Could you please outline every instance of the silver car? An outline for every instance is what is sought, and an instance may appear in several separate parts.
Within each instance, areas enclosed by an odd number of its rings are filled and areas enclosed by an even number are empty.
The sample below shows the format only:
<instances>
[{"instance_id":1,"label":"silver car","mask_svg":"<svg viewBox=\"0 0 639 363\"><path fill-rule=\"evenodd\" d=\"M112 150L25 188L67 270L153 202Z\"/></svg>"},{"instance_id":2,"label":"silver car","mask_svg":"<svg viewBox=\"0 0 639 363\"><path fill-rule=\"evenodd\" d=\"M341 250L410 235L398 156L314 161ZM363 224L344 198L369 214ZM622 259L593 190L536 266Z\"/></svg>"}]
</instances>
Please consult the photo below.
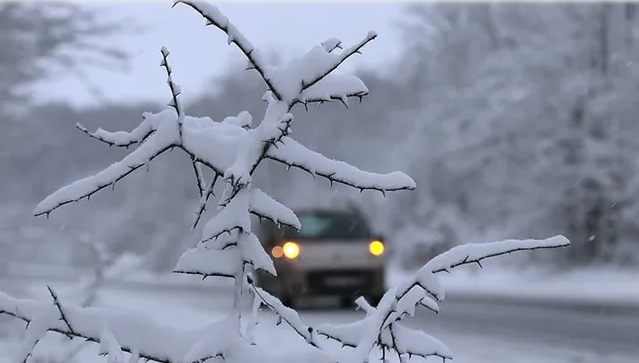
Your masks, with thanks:
<instances>
[{"instance_id":1,"label":"silver car","mask_svg":"<svg viewBox=\"0 0 639 363\"><path fill-rule=\"evenodd\" d=\"M278 276L274 277L262 272L257 275L257 283L262 287L279 298L288 306L294 305L296 298L318 296L339 296L342 306L351 306L358 296L364 296L372 303L377 303L385 291L385 248L383 238L373 232L365 217L357 211L349 209L306 209L295 211L301 223L301 231L285 227L279 228L271 222L263 222L258 236L274 261Z\"/></svg>"}]
</instances>

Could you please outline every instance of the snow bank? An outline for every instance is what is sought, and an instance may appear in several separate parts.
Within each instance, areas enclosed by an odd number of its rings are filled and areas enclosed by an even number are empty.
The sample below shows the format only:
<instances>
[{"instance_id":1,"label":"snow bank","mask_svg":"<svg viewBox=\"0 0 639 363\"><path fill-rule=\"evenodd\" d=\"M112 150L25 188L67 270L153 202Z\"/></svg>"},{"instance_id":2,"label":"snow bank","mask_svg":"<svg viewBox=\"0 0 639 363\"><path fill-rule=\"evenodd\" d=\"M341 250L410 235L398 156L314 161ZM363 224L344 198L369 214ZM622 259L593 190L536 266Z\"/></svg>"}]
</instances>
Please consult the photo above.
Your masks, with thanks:
<instances>
[{"instance_id":1,"label":"snow bank","mask_svg":"<svg viewBox=\"0 0 639 363\"><path fill-rule=\"evenodd\" d=\"M477 273L474 269L461 269L452 274L440 276L441 282L449 295L484 296L529 299L536 301L543 300L549 302L553 301L590 303L639 306L639 285L636 280L639 275L639 269L626 269L598 268L578 269L567 272L552 272L538 268L525 271L519 271L492 266ZM392 286L415 273L412 271L407 271L394 267L389 269L387 283Z\"/></svg>"}]
</instances>

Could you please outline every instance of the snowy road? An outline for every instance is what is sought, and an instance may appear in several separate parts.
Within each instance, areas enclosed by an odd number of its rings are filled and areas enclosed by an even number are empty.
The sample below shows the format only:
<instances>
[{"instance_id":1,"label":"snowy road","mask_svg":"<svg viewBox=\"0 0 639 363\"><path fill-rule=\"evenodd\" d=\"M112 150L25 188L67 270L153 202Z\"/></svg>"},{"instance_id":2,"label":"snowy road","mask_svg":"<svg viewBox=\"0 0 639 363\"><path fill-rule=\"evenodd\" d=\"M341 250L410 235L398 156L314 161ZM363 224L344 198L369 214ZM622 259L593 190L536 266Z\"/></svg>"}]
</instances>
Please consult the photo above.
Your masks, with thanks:
<instances>
[{"instance_id":1,"label":"snowy road","mask_svg":"<svg viewBox=\"0 0 639 363\"><path fill-rule=\"evenodd\" d=\"M441 306L441 312L438 316L422 310L414 319L408 320L407 324L421 328L445 342L456 354L456 362L477 362L509 363L636 363L636 357L639 353L639 316L632 314L594 313L582 310L554 309L549 307L519 306L511 303L501 304L488 301L468 302L450 296ZM104 293L125 296L132 301L141 301L144 310L163 304L187 306L196 312L214 315L231 306L226 289L208 290L196 289L192 287L168 288L133 286L111 286ZM360 316L359 312L329 309L302 309L302 318L311 325L326 322L338 323L352 321ZM266 312L263 319L273 319ZM121 302L131 308L133 303ZM43 288L44 283L36 283ZM57 282L53 286L63 283Z\"/></svg>"},{"instance_id":2,"label":"snowy road","mask_svg":"<svg viewBox=\"0 0 639 363\"><path fill-rule=\"evenodd\" d=\"M539 308L532 306L519 306L515 304L504 304L485 302L463 302L450 298L443 302L439 316L421 310L410 324L428 326L434 331L463 331L478 335L498 337L513 342L534 342L541 346L558 347L605 356L613 353L638 356L639 352L639 316L635 315L602 313L596 314L579 310L555 309L547 307Z\"/></svg>"},{"instance_id":3,"label":"snowy road","mask_svg":"<svg viewBox=\"0 0 639 363\"><path fill-rule=\"evenodd\" d=\"M548 308L538 309L528 306L522 307L483 303L478 304L458 301L451 299L442 303L442 311L438 316L422 310L415 318L407 321L409 325L423 329L445 342L457 354L456 362L474 362L473 358L478 358L480 362L487 361L497 363L637 363L636 357L639 353L639 316L596 314L585 312L556 311ZM355 320L361 316L359 312L333 309L329 306L322 309L300 309L302 319L311 325L324 322L341 323ZM215 306L230 307L230 301L212 295L201 294L189 298L188 304L194 308L208 310Z\"/></svg>"}]
</instances>

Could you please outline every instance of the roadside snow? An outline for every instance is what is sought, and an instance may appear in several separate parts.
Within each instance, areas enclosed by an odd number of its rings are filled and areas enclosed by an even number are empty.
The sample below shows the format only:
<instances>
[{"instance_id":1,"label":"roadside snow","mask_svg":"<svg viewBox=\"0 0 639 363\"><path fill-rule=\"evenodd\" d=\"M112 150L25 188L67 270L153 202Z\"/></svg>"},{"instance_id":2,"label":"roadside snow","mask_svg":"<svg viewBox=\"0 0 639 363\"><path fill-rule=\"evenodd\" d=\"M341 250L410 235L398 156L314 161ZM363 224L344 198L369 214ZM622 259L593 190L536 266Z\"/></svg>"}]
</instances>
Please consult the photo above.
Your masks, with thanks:
<instances>
[{"instance_id":1,"label":"roadside snow","mask_svg":"<svg viewBox=\"0 0 639 363\"><path fill-rule=\"evenodd\" d=\"M121 278L113 278L108 281L117 281L134 282L155 285L178 285L198 287L233 287L233 280L228 278L212 277L206 278L203 282L201 276L172 273L170 272L158 274L142 271L135 271L137 272L132 272Z\"/></svg>"},{"instance_id":2,"label":"roadside snow","mask_svg":"<svg viewBox=\"0 0 639 363\"><path fill-rule=\"evenodd\" d=\"M577 301L599 303L630 304L639 306L639 285L636 281L639 274L639 269L630 269L594 268L575 270L567 272L552 272L540 269L515 270L492 265L482 270L474 267L459 268L449 275L441 274L440 279L449 295L469 295L513 298L518 297L548 300ZM208 278L203 281L197 276L169 273L155 274L142 271L130 271L125 276L107 279L109 283L135 283L168 287L186 287L201 288L232 287L232 280L220 278ZM394 285L415 272L406 271L396 267L389 267L387 281L388 286Z\"/></svg>"},{"instance_id":3,"label":"roadside snow","mask_svg":"<svg viewBox=\"0 0 639 363\"><path fill-rule=\"evenodd\" d=\"M114 289L104 290L102 305L129 309L153 316L159 323L181 329L200 329L217 319L222 318L232 303L229 297L222 294L216 297L207 297L157 288L144 292L122 291ZM574 362L589 363L613 362L618 363L632 363L632 359L621 356L597 356L562 348L541 346L531 343L497 340L489 335L443 330L437 332L439 338L451 343L447 344L455 354L455 363L570 363ZM275 327L276 318L271 313L262 312L256 330L256 343L272 347L273 352L285 352L289 350L292 342L300 342L300 337L286 326ZM360 317L361 312L337 311L339 312L311 312L302 314L305 323L316 325L323 323L345 323L354 321ZM99 345L90 343L85 350L80 353L77 360L86 363L102 363L105 359L97 356ZM16 353L17 345L6 341L0 342L0 363L9 363ZM336 352L340 346L335 345ZM64 295L63 288L60 295ZM427 360L435 362L440 360Z\"/></svg>"},{"instance_id":4,"label":"roadside snow","mask_svg":"<svg viewBox=\"0 0 639 363\"><path fill-rule=\"evenodd\" d=\"M529 269L525 271L519 271L492 266L486 269L470 268L459 269L449 275L442 274L441 282L449 295L465 295L488 296L512 298L533 298L537 300L541 299L550 301L554 300L582 302L639 305L639 285L636 280L639 275L639 269L624 269L600 268L578 269L567 272L551 272L538 269ZM388 275L387 284L392 285L397 283L414 272L402 270L398 268L391 268Z\"/></svg>"}]
</instances>

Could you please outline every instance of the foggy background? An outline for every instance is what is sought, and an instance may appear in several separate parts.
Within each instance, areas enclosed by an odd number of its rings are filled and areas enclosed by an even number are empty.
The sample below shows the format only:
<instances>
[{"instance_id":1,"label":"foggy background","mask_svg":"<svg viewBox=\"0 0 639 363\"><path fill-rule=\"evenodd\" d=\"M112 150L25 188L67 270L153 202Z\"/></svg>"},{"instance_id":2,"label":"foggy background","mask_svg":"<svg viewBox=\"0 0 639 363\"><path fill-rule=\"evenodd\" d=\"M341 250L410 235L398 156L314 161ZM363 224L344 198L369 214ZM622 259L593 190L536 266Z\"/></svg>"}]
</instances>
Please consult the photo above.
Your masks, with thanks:
<instances>
[{"instance_id":1,"label":"foggy background","mask_svg":"<svg viewBox=\"0 0 639 363\"><path fill-rule=\"evenodd\" d=\"M323 14L300 5L279 4L271 8L245 3L219 6L257 46L265 47L274 62L285 60L328 38L337 37L350 45L373 29L381 35L350 65L366 83L371 93L361 104L351 102L350 111L338 103L295 109L294 135L297 140L324 154L376 172L404 171L416 179L417 191L381 194L328 186L328 182L268 162L261 166L255 183L289 207L355 201L391 243L394 260L409 268L425 262L433 253L457 244L511 238L543 238L562 233L573 242L570 248L520 256L507 260L520 266L539 265L565 269L594 265L639 265L638 187L639 131L637 98L639 65L639 8L634 3L514 4L327 4ZM161 159L93 198L61 208L48 219L32 217L32 210L40 200L69 182L96 172L121 158L126 150L110 149L73 128L77 121L91 129L131 130L141 121L142 111L159 111L170 98L159 62L161 44L171 49L176 80L184 91L188 114L219 120L247 109L257 118L265 108L260 98L266 89L256 74L244 71L240 53L196 17L164 3L95 4L0 3L0 265L9 262L85 266L92 261L76 241L84 233L107 244L112 252L138 255L146 269L170 271L181 252L196 241L199 231L190 231L199 197L192 171L179 152Z\"/></svg>"}]
</instances>

